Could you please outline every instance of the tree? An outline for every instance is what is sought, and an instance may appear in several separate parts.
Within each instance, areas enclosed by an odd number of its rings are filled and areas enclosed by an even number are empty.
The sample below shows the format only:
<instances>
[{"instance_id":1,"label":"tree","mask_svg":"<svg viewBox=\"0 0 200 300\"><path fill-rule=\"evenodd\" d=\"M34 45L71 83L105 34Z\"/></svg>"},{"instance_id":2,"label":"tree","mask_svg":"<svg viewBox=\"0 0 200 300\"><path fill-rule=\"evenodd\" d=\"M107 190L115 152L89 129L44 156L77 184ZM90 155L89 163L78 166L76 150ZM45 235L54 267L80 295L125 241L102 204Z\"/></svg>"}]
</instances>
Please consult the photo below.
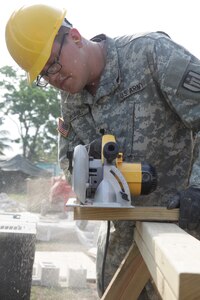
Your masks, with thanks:
<instances>
[{"instance_id":1,"label":"tree","mask_svg":"<svg viewBox=\"0 0 200 300\"><path fill-rule=\"evenodd\" d=\"M57 119L59 116L59 107L60 95L57 90L50 86L43 88L36 87L36 85L28 86L25 75L20 73L20 71L8 66L6 66L0 69L0 85L2 88L3 94L0 102L0 106L3 110L5 115L12 117L18 118L17 124L20 138L19 140L15 140L15 142L21 142L23 151L23 156L31 160L45 159L46 160L50 158L55 161L57 158Z\"/></svg>"},{"instance_id":2,"label":"tree","mask_svg":"<svg viewBox=\"0 0 200 300\"><path fill-rule=\"evenodd\" d=\"M8 136L9 136L9 135L8 131L4 130L0 130L0 155L5 155L4 152L7 149L11 149L11 147L7 144L11 141Z\"/></svg>"}]
</instances>

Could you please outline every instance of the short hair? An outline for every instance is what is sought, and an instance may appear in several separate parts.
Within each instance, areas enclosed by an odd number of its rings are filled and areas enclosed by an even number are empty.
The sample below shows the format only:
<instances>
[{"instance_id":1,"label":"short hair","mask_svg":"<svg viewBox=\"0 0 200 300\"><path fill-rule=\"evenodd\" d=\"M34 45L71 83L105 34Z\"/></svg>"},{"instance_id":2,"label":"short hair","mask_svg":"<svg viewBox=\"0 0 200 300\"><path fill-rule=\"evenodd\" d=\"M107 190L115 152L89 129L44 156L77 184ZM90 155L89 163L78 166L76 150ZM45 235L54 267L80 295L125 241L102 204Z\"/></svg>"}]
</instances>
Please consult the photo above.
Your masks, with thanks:
<instances>
[{"instance_id":1,"label":"short hair","mask_svg":"<svg viewBox=\"0 0 200 300\"><path fill-rule=\"evenodd\" d=\"M63 34L69 33L69 30L74 26L65 18L62 23L60 29L59 29L54 41L56 41L60 43L61 43L62 38Z\"/></svg>"}]
</instances>

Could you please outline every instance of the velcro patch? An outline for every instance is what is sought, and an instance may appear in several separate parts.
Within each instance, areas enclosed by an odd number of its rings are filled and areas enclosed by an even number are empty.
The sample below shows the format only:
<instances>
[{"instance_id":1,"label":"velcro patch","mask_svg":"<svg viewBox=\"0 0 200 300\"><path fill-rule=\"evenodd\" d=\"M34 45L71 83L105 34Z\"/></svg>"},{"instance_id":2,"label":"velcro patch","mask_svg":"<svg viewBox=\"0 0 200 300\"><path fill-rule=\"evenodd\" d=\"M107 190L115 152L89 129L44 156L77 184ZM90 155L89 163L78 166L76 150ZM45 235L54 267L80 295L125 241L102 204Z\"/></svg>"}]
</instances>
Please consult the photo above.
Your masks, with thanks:
<instances>
[{"instance_id":1,"label":"velcro patch","mask_svg":"<svg viewBox=\"0 0 200 300\"><path fill-rule=\"evenodd\" d=\"M66 124L65 124L63 119L61 118L59 118L58 122L58 126L57 130L59 131L62 136L66 138L68 135L69 131Z\"/></svg>"},{"instance_id":2,"label":"velcro patch","mask_svg":"<svg viewBox=\"0 0 200 300\"><path fill-rule=\"evenodd\" d=\"M183 86L185 88L191 91L196 93L199 92L200 92L200 74L197 73L193 71L189 71L185 77L184 79Z\"/></svg>"}]
</instances>

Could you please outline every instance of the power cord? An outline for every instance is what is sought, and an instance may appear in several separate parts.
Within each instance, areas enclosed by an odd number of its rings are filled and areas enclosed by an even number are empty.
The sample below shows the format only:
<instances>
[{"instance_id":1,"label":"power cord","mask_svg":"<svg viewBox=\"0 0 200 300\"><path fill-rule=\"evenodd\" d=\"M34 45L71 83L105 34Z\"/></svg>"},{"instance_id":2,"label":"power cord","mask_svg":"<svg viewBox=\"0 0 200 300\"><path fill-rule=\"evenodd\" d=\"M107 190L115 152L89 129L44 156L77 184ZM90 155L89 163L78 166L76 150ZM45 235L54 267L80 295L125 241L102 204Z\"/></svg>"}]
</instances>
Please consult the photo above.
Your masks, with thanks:
<instances>
[{"instance_id":1,"label":"power cord","mask_svg":"<svg viewBox=\"0 0 200 300\"><path fill-rule=\"evenodd\" d=\"M108 219L107 223L107 227L106 240L104 252L102 267L102 271L101 275L102 281L101 279L102 283L102 294L104 294L105 290L105 268L107 253L109 244L110 228L110 222Z\"/></svg>"}]
</instances>

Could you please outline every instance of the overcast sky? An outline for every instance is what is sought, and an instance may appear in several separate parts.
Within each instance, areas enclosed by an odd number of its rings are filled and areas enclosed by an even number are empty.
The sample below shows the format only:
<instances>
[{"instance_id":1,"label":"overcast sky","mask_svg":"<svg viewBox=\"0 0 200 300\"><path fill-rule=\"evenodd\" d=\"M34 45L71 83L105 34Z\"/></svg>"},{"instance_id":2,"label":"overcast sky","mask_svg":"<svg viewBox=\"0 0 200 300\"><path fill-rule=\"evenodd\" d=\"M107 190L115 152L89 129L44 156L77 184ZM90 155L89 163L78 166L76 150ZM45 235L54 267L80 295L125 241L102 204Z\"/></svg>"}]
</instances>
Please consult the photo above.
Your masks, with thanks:
<instances>
[{"instance_id":1,"label":"overcast sky","mask_svg":"<svg viewBox=\"0 0 200 300\"><path fill-rule=\"evenodd\" d=\"M0 67L7 65L17 66L10 56L6 48L5 41L5 27L9 17L15 8L23 5L35 3L42 3L64 7L67 9L67 17L74 27L76 27L83 36L87 38L91 38L97 34L104 33L112 37L127 34L150 31L164 31L168 33L172 39L185 47L195 55L200 58L200 18L199 14L200 0L136 0L138 1L130 0L117 1L115 0L46 0L41 1L27 0L9 0L0 2L0 54Z\"/></svg>"},{"instance_id":2,"label":"overcast sky","mask_svg":"<svg viewBox=\"0 0 200 300\"><path fill-rule=\"evenodd\" d=\"M125 34L130 34L138 32L162 30L167 32L173 39L184 46L194 54L200 58L200 26L199 17L200 0L136 0L138 1L130 0L80 0L44 0L39 3L44 3L64 7L67 9L67 17L85 38L90 38L99 33L106 33L112 37ZM31 0L13 0L9 1L1 1L0 18L0 46L1 50L0 63L0 67L4 65L15 65L6 49L4 34L5 30L5 25L10 15L15 8L22 5L40 2Z\"/></svg>"}]
</instances>

